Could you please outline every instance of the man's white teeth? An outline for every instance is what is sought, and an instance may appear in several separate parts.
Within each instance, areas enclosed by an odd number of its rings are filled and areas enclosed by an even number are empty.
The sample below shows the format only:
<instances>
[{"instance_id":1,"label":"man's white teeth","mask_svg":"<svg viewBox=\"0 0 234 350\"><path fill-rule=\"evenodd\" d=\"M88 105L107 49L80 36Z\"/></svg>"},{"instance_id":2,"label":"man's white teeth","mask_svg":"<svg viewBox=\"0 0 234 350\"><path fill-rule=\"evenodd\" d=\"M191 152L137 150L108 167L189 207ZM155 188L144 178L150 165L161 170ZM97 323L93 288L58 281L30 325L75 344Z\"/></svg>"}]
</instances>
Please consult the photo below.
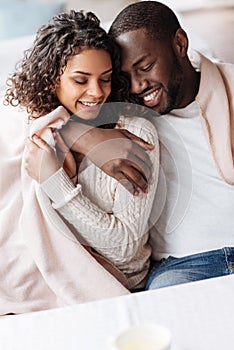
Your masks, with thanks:
<instances>
[{"instance_id":1,"label":"man's white teeth","mask_svg":"<svg viewBox=\"0 0 234 350\"><path fill-rule=\"evenodd\" d=\"M149 101L153 100L156 96L158 92L158 89L153 92L143 97L143 100L148 102Z\"/></svg>"},{"instance_id":2,"label":"man's white teeth","mask_svg":"<svg viewBox=\"0 0 234 350\"><path fill-rule=\"evenodd\" d=\"M83 100L82 104L89 107L93 107L97 105L99 103L97 102L84 102Z\"/></svg>"}]
</instances>

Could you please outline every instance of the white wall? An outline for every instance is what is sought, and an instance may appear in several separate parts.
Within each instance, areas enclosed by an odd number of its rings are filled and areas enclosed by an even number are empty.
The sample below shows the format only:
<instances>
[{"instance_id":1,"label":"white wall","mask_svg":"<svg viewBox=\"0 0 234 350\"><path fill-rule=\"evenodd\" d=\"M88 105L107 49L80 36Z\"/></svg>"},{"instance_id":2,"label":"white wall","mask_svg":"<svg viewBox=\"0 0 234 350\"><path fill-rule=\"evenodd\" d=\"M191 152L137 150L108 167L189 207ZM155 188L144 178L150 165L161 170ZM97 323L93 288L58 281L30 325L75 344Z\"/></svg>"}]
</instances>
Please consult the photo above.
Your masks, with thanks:
<instances>
[{"instance_id":1,"label":"white wall","mask_svg":"<svg viewBox=\"0 0 234 350\"><path fill-rule=\"evenodd\" d=\"M102 22L107 21L111 21L120 11L121 10L129 4L138 1L136 0L83 0L60 0L66 2L66 9L82 10L94 12L100 19ZM59 0L42 0L40 1L50 2L57 1Z\"/></svg>"},{"instance_id":2,"label":"white wall","mask_svg":"<svg viewBox=\"0 0 234 350\"><path fill-rule=\"evenodd\" d=\"M121 10L129 4L138 1L136 0L61 0L67 4L65 9L70 9L81 10L81 9L93 11L102 21L111 21L119 12ZM178 11L182 11L200 8L223 6L231 5L234 6L234 0L158 0L169 6L174 10ZM40 1L48 2L59 1L57 0L42 0Z\"/></svg>"},{"instance_id":3,"label":"white wall","mask_svg":"<svg viewBox=\"0 0 234 350\"><path fill-rule=\"evenodd\" d=\"M207 8L221 6L226 6L230 5L234 6L234 0L158 0L175 10L180 11L190 10L194 9L203 8Z\"/></svg>"}]
</instances>

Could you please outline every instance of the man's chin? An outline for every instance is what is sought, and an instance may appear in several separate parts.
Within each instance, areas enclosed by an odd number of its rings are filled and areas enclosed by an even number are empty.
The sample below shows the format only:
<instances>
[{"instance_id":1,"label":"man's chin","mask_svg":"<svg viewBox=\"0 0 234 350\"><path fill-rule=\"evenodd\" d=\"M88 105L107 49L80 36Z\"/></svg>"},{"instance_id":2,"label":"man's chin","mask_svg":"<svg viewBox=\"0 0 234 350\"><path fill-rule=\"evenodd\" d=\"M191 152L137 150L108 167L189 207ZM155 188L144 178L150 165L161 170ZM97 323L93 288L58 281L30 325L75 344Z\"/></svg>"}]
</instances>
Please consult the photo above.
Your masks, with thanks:
<instances>
[{"instance_id":1,"label":"man's chin","mask_svg":"<svg viewBox=\"0 0 234 350\"><path fill-rule=\"evenodd\" d=\"M165 109L158 107L160 106L157 106L150 108L155 112L156 116L164 115L169 113L172 109L170 108L163 108Z\"/></svg>"},{"instance_id":2,"label":"man's chin","mask_svg":"<svg viewBox=\"0 0 234 350\"><path fill-rule=\"evenodd\" d=\"M144 106L146 108L150 110L153 110L155 112L155 116L158 116L167 114L172 110L175 108L170 106L163 107L159 104L156 105L151 107L145 105L143 99L140 102L140 104Z\"/></svg>"},{"instance_id":3,"label":"man's chin","mask_svg":"<svg viewBox=\"0 0 234 350\"><path fill-rule=\"evenodd\" d=\"M171 104L166 104L168 105L163 107L158 105L154 107L151 108L155 111L153 112L155 112L159 115L163 115L168 114L174 109L176 108L174 103L169 103Z\"/></svg>"}]
</instances>

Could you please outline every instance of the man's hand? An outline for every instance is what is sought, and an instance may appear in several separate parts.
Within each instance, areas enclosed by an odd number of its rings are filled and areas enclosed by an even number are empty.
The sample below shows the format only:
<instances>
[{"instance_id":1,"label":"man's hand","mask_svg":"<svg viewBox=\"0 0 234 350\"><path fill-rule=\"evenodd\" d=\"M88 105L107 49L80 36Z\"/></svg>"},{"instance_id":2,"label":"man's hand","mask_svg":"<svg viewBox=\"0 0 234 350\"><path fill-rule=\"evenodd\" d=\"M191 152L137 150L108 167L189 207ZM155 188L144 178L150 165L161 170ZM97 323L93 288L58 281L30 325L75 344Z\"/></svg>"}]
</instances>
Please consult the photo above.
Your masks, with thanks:
<instances>
[{"instance_id":1,"label":"man's hand","mask_svg":"<svg viewBox=\"0 0 234 350\"><path fill-rule=\"evenodd\" d=\"M151 150L155 147L149 144L126 130L120 129L107 129L95 128L75 122L69 122L61 131L63 137L67 145L74 151L83 154L110 176L121 182L123 186L136 195L137 195L141 189L143 192L147 192L148 186L151 180L151 169L152 165L146 150Z\"/></svg>"},{"instance_id":2,"label":"man's hand","mask_svg":"<svg viewBox=\"0 0 234 350\"><path fill-rule=\"evenodd\" d=\"M56 143L56 151L59 163L63 168L69 177L70 179L77 175L77 167L75 159L72 153L68 147L59 133L60 132L55 132L54 136Z\"/></svg>"}]
</instances>

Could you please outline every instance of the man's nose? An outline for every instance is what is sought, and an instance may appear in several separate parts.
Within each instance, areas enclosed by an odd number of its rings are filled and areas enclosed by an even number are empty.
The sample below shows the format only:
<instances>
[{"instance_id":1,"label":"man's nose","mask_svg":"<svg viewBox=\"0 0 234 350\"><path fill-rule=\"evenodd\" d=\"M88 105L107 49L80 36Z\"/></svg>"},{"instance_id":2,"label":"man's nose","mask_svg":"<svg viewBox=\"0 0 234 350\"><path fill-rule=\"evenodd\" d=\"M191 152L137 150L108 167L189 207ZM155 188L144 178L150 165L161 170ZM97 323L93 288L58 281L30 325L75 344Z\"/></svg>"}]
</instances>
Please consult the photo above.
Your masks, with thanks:
<instances>
[{"instance_id":1,"label":"man's nose","mask_svg":"<svg viewBox=\"0 0 234 350\"><path fill-rule=\"evenodd\" d=\"M138 77L132 77L131 80L131 93L134 94L139 94L141 93L146 89L147 85L147 81L145 79Z\"/></svg>"},{"instance_id":2,"label":"man's nose","mask_svg":"<svg viewBox=\"0 0 234 350\"><path fill-rule=\"evenodd\" d=\"M102 87L98 81L94 81L90 82L90 83L88 87L87 94L96 98L101 98L103 95L103 91Z\"/></svg>"}]
</instances>

